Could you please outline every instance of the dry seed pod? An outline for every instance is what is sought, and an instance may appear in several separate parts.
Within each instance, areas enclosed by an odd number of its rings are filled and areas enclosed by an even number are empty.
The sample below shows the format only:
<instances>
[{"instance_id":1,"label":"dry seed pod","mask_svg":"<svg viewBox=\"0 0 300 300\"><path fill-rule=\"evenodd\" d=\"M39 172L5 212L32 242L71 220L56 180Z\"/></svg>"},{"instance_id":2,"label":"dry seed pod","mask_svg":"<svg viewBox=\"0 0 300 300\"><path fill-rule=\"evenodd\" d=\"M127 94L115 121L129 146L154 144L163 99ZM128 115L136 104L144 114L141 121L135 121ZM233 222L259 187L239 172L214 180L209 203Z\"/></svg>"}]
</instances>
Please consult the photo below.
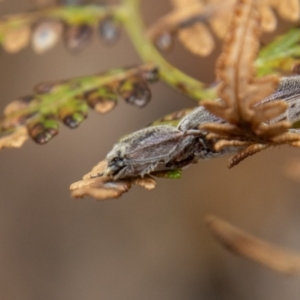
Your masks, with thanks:
<instances>
[{"instance_id":1,"label":"dry seed pod","mask_svg":"<svg viewBox=\"0 0 300 300\"><path fill-rule=\"evenodd\" d=\"M81 50L91 41L93 33L93 29L94 28L89 25L85 24L81 25L74 25L66 24L64 29L63 36L64 42L67 49L72 52L78 52Z\"/></svg>"},{"instance_id":2,"label":"dry seed pod","mask_svg":"<svg viewBox=\"0 0 300 300\"><path fill-rule=\"evenodd\" d=\"M56 20L44 20L46 21L41 21L37 23L34 27L32 37L32 46L34 50L37 54L41 54L45 52L54 46L58 41L60 37L62 32L63 26L61 22Z\"/></svg>"},{"instance_id":3,"label":"dry seed pod","mask_svg":"<svg viewBox=\"0 0 300 300\"><path fill-rule=\"evenodd\" d=\"M24 48L28 45L30 37L31 31L29 27L28 26L24 26L24 27L13 29L6 32L4 36L2 44L5 51L6 51L10 53L16 53Z\"/></svg>"}]
</instances>

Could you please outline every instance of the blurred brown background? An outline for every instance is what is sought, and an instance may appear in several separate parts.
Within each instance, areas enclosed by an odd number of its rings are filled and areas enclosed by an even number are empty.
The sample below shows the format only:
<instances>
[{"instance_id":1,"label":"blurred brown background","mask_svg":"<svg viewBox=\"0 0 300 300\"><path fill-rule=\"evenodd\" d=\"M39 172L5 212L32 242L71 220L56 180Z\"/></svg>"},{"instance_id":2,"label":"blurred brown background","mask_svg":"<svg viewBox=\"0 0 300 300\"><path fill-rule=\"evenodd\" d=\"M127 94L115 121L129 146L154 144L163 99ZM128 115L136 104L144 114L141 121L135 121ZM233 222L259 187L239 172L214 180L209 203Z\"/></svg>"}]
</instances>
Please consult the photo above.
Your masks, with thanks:
<instances>
[{"instance_id":1,"label":"blurred brown background","mask_svg":"<svg viewBox=\"0 0 300 300\"><path fill-rule=\"evenodd\" d=\"M92 199L74 200L69 197L69 185L80 178L105 156L120 136L141 128L150 122L170 112L186 107L191 107L195 104L163 84L152 85L153 101L143 110L121 103L109 115L101 116L91 111L87 121L74 131L62 127L59 135L46 146L39 146L30 141L21 150L5 150L0 155L0 300L61 300L65 299L145 300L248 299L272 299L299 300L300 290L300 278L286 278L228 253L217 244L209 234L203 223L203 217L207 214L215 214L261 237L289 248L300 250L300 205L299 200L300 186L286 178L283 172L283 165L291 157L300 157L299 150L283 147L269 150L250 158L232 170L226 168L227 158L202 162L185 170L181 180L158 180L158 187L151 193L137 187L117 200L98 202ZM0 50L0 104L1 108L18 96L29 94L33 86L40 81L66 78L99 72L110 68L134 64L140 61L124 32L119 43L112 48L106 48L96 39L78 55L69 55L61 43L51 51L41 56L35 55L29 48L16 55L9 55ZM174 51L165 57L190 74L207 82L213 78L213 65L219 49L208 59L200 59L190 55L177 44ZM148 0L143 0L144 19L149 23L169 10L168 1L155 2ZM0 14L20 12L33 7L32 2L21 0L7 0L0 3Z\"/></svg>"}]
</instances>

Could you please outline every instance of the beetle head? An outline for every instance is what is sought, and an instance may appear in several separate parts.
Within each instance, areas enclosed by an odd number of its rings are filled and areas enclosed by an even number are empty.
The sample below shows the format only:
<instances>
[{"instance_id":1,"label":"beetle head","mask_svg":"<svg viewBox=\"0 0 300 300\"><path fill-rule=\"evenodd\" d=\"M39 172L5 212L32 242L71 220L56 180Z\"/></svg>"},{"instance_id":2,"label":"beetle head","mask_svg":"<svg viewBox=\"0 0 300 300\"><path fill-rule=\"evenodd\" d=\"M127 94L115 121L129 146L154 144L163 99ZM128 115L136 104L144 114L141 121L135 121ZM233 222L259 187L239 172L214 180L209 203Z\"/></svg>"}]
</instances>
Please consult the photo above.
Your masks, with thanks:
<instances>
[{"instance_id":1,"label":"beetle head","mask_svg":"<svg viewBox=\"0 0 300 300\"><path fill-rule=\"evenodd\" d=\"M125 149L124 150L124 145L120 144L116 144L111 151L107 154L106 158L108 165L106 171L104 172L105 176L109 176L116 177L121 170L126 166L124 157L124 153Z\"/></svg>"}]
</instances>

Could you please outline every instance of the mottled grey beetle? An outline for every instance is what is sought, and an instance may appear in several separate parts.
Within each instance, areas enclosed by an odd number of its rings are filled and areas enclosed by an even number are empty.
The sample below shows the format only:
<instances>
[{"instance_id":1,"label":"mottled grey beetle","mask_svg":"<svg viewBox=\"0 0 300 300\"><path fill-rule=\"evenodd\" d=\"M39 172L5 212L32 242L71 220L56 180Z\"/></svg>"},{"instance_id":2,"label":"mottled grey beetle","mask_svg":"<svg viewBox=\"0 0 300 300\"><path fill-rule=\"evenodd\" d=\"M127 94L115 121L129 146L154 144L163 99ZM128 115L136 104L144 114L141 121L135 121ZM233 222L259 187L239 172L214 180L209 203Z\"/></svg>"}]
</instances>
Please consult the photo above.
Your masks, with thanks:
<instances>
[{"instance_id":1,"label":"mottled grey beetle","mask_svg":"<svg viewBox=\"0 0 300 300\"><path fill-rule=\"evenodd\" d=\"M180 121L177 127L166 125L159 125L146 128L133 133L120 140L107 155L108 169L103 173L95 176L111 176L114 180L132 177L143 176L155 171L166 171L184 167L201 159L206 159L234 153L240 150L240 147L235 147L227 148L217 153L214 149L214 141L205 139L207 132L199 129L200 125L207 122L223 123L224 121L210 113L203 107L197 107ZM300 120L300 76L287 77L282 78L278 89L271 95L260 103L263 103L280 99L286 101L289 105L287 112L270 122L275 122L283 120L287 120L293 123ZM300 130L291 129L291 131L298 132Z\"/></svg>"},{"instance_id":2,"label":"mottled grey beetle","mask_svg":"<svg viewBox=\"0 0 300 300\"><path fill-rule=\"evenodd\" d=\"M108 167L104 174L106 176L110 176L115 180L128 177L143 176L152 172L172 169L181 168L192 161L194 157L195 147L192 146L195 144L195 137L199 135L199 130L193 130L181 131L172 126L166 125L158 125L140 130L129 135L120 140L107 155L106 159L108 163Z\"/></svg>"},{"instance_id":3,"label":"mottled grey beetle","mask_svg":"<svg viewBox=\"0 0 300 300\"><path fill-rule=\"evenodd\" d=\"M224 151L216 152L214 149L214 141L206 139L207 132L198 128L200 125L209 122L220 123L224 123L224 121L207 111L203 106L199 106L186 116L180 121L177 127L180 131L185 132L191 130L198 130L198 137L194 137L198 140L194 142L199 146L195 148L194 154L196 159L208 159L212 158L216 156L220 156L234 152L238 150L237 146L232 148L229 152L227 147Z\"/></svg>"}]
</instances>

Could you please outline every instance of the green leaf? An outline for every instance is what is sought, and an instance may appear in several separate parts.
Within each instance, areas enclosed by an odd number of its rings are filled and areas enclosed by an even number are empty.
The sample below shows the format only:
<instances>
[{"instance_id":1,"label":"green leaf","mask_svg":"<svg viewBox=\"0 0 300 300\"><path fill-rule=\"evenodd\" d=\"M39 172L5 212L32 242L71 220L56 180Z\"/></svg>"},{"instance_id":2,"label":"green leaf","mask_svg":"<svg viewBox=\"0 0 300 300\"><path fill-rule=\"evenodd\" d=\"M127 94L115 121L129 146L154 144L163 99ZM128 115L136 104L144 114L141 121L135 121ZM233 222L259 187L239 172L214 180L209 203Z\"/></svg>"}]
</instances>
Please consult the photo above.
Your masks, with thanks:
<instances>
[{"instance_id":1,"label":"green leaf","mask_svg":"<svg viewBox=\"0 0 300 300\"><path fill-rule=\"evenodd\" d=\"M160 178L173 179L180 179L182 175L182 169L177 169L173 170L166 171L154 172L150 174L152 175Z\"/></svg>"},{"instance_id":2,"label":"green leaf","mask_svg":"<svg viewBox=\"0 0 300 300\"><path fill-rule=\"evenodd\" d=\"M257 70L259 76L277 73L292 72L296 65L300 63L299 57L300 57L300 28L295 28L278 37L272 42L267 45L260 51L259 56L256 62Z\"/></svg>"}]
</instances>

